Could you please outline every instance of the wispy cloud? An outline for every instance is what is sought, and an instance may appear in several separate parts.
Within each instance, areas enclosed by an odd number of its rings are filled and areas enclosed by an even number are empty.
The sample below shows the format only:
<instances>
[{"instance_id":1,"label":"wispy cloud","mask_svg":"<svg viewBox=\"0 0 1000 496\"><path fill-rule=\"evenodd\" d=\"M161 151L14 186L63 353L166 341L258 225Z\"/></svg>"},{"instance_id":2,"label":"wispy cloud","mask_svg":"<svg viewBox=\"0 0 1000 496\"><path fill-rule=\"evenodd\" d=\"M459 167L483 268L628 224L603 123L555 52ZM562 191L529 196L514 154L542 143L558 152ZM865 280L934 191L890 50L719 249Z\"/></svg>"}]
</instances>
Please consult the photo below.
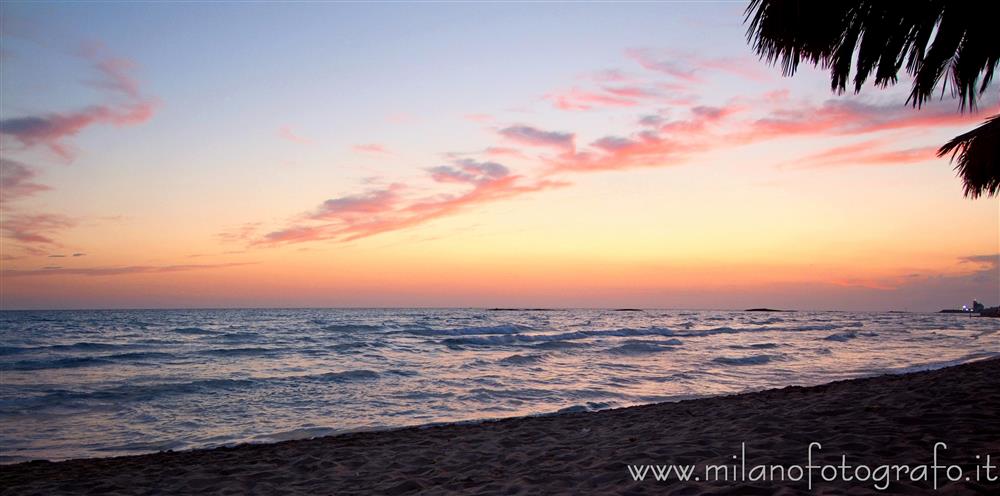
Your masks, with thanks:
<instances>
[{"instance_id":1,"label":"wispy cloud","mask_svg":"<svg viewBox=\"0 0 1000 496\"><path fill-rule=\"evenodd\" d=\"M586 90L578 88L572 88L568 90L546 94L544 98L550 100L555 108L562 110L588 110L598 107L631 107L640 104L634 97L592 90Z\"/></svg>"},{"instance_id":2,"label":"wispy cloud","mask_svg":"<svg viewBox=\"0 0 1000 496\"><path fill-rule=\"evenodd\" d=\"M362 153L377 154L390 154L389 150L383 145L375 143L369 143L367 144L360 144L354 145L352 149L356 152Z\"/></svg>"},{"instance_id":3,"label":"wispy cloud","mask_svg":"<svg viewBox=\"0 0 1000 496\"><path fill-rule=\"evenodd\" d=\"M749 80L765 80L773 78L751 57L709 57L687 53L682 53L671 50L643 48L626 49L626 57L634 61L644 68L667 76L687 86L705 82L707 74L714 72L728 73Z\"/></svg>"},{"instance_id":4,"label":"wispy cloud","mask_svg":"<svg viewBox=\"0 0 1000 496\"><path fill-rule=\"evenodd\" d=\"M967 256L960 259L960 263L965 263L981 265L986 269L1000 269L1000 253L995 254L979 255Z\"/></svg>"},{"instance_id":5,"label":"wispy cloud","mask_svg":"<svg viewBox=\"0 0 1000 496\"><path fill-rule=\"evenodd\" d=\"M525 155L520 150L509 147L494 146L492 147L487 147L483 152L486 156L494 158L499 157L508 157L525 158Z\"/></svg>"},{"instance_id":6,"label":"wispy cloud","mask_svg":"<svg viewBox=\"0 0 1000 496\"><path fill-rule=\"evenodd\" d=\"M636 62L645 69L657 72L688 83L697 83L702 82L702 78L697 74L697 68L688 63L688 61L675 54L667 55L655 51L650 49L641 49L636 48L626 50L626 56Z\"/></svg>"},{"instance_id":7,"label":"wispy cloud","mask_svg":"<svg viewBox=\"0 0 1000 496\"><path fill-rule=\"evenodd\" d=\"M280 138L293 143L302 144L311 144L315 142L312 139L301 135L292 130L289 126L283 126L279 128L277 133Z\"/></svg>"},{"instance_id":8,"label":"wispy cloud","mask_svg":"<svg viewBox=\"0 0 1000 496\"><path fill-rule=\"evenodd\" d=\"M530 126L522 125L516 125L504 128L498 131L499 135L514 143L529 146L535 146L550 147L566 151L572 151L575 147L575 135L571 133L541 130Z\"/></svg>"},{"instance_id":9,"label":"wispy cloud","mask_svg":"<svg viewBox=\"0 0 1000 496\"><path fill-rule=\"evenodd\" d=\"M723 123L726 118L741 111L742 107L733 105L725 107L695 106L689 109L689 117L684 119L648 121L641 130L628 137L616 136L607 136L591 142L589 149L565 154L548 161L549 173L618 170L639 167L655 167L677 165L694 153L712 148L719 145L711 136L716 131L713 127Z\"/></svg>"},{"instance_id":10,"label":"wispy cloud","mask_svg":"<svg viewBox=\"0 0 1000 496\"><path fill-rule=\"evenodd\" d=\"M861 165L898 165L928 161L936 158L937 147L921 147L891 150L884 149L888 144L884 139L874 139L828 149L824 151L797 159L785 166L789 168L810 168Z\"/></svg>"},{"instance_id":11,"label":"wispy cloud","mask_svg":"<svg viewBox=\"0 0 1000 496\"><path fill-rule=\"evenodd\" d=\"M461 159L449 164L428 169L431 179L438 183L463 185L469 188L462 194L441 194L416 198L407 198L402 195L408 189L402 184L393 184L385 188L329 199L312 212L291 225L268 234L258 240L257 244L284 244L323 240L350 241L421 225L432 220L460 213L476 206L547 189L565 186L566 182L543 180L527 181L521 176L512 174L504 165L494 162L481 162L469 159Z\"/></svg>"},{"instance_id":12,"label":"wispy cloud","mask_svg":"<svg viewBox=\"0 0 1000 496\"><path fill-rule=\"evenodd\" d=\"M260 226L260 222L249 222L218 233L216 235L222 242L245 242L253 238L256 234Z\"/></svg>"},{"instance_id":13,"label":"wispy cloud","mask_svg":"<svg viewBox=\"0 0 1000 496\"><path fill-rule=\"evenodd\" d=\"M464 115L464 119L474 122L486 123L494 121L494 117L490 114L478 113L473 113Z\"/></svg>"},{"instance_id":14,"label":"wispy cloud","mask_svg":"<svg viewBox=\"0 0 1000 496\"><path fill-rule=\"evenodd\" d=\"M80 110L0 119L0 134L18 142L24 148L43 146L65 160L73 160L74 150L65 143L65 139L76 135L86 128L98 124L126 126L142 123L151 118L155 109L155 101L142 96L136 82L129 74L135 65L129 60L106 56L99 48L88 47L82 51L82 55L91 61L93 67L101 77L90 84L108 91L119 102L94 105Z\"/></svg>"},{"instance_id":15,"label":"wispy cloud","mask_svg":"<svg viewBox=\"0 0 1000 496\"><path fill-rule=\"evenodd\" d=\"M137 274L181 272L185 271L206 270L252 265L256 262L238 262L236 263L206 264L151 265L144 265L70 268L58 266L51 266L38 269L6 269L0 272L4 277L20 277L66 275L101 276L115 276Z\"/></svg>"},{"instance_id":16,"label":"wispy cloud","mask_svg":"<svg viewBox=\"0 0 1000 496\"><path fill-rule=\"evenodd\" d=\"M73 160L74 151L62 141L66 138L78 134L81 130L94 124L102 123L123 126L145 122L153 115L153 105L145 101L119 107L95 106L80 111L67 113L52 113L48 115L19 117L0 120L0 133L17 141L24 147L44 146L57 155L67 160Z\"/></svg>"},{"instance_id":17,"label":"wispy cloud","mask_svg":"<svg viewBox=\"0 0 1000 496\"><path fill-rule=\"evenodd\" d=\"M989 300L1000 296L1000 254L993 254L962 257L958 259L959 268L947 271L935 270L923 270L880 277L848 277L832 281L830 283L839 286L863 288L875 290L896 292L912 298L911 303L921 300L937 300L942 295L951 295L960 294L984 297Z\"/></svg>"},{"instance_id":18,"label":"wispy cloud","mask_svg":"<svg viewBox=\"0 0 1000 496\"><path fill-rule=\"evenodd\" d=\"M601 107L644 108L630 130L585 141L576 132L548 130L521 123L498 127L496 133L503 141L476 154L452 153L448 164L426 169L430 179L439 184L466 188L460 193L423 195L406 185L398 183L329 199L312 211L296 217L285 226L253 239L256 245L271 245L321 240L348 241L413 227L487 203L569 184L559 178L581 173L648 167L665 167L687 163L715 149L740 146L763 140L823 135L874 136L887 131L969 123L976 120L943 105L930 105L918 112L903 105L889 106L857 99L834 98L818 103L791 101L787 90L771 91L755 97L739 96L717 105L697 105L699 88L711 75L721 73L747 79L768 77L742 59L704 58L653 50L630 50L626 55L647 71L637 78L615 70L593 75L578 84L592 87L547 94L555 106L569 111ZM804 166L815 167L853 164L899 164L927 160L933 151L929 148L892 149L855 144L825 150L798 161ZM506 157L517 157L521 163L531 161L537 166L532 179L515 173L500 162ZM380 144L356 145L354 151L370 153L386 152ZM493 121L492 115L468 114L465 118L477 122Z\"/></svg>"},{"instance_id":19,"label":"wispy cloud","mask_svg":"<svg viewBox=\"0 0 1000 496\"><path fill-rule=\"evenodd\" d=\"M37 175L37 171L33 168L22 163L4 158L0 158L0 192L0 208L14 200L34 195L39 192L51 189L50 187L34 182L34 179Z\"/></svg>"},{"instance_id":20,"label":"wispy cloud","mask_svg":"<svg viewBox=\"0 0 1000 496\"><path fill-rule=\"evenodd\" d=\"M7 216L2 224L3 237L24 243L56 245L58 244L52 237L55 233L75 226L77 221L69 217L57 214L39 213L41 214L20 214Z\"/></svg>"},{"instance_id":21,"label":"wispy cloud","mask_svg":"<svg viewBox=\"0 0 1000 496\"><path fill-rule=\"evenodd\" d=\"M640 116L635 132L627 136L608 136L597 139L576 151L543 160L549 167L548 173L618 170L639 167L661 167L684 163L704 152L765 140L821 135L872 136L895 130L933 128L945 125L958 125L978 122L978 116L962 115L946 104L931 105L918 111L905 106L877 104L845 98L831 99L818 104L789 101L785 92L772 92L757 98L740 98L720 106L697 105L687 107L688 118L668 119L664 113ZM865 143L833 148L795 161L796 168L841 166L854 164L883 165L914 163L934 159L934 147L887 149L882 138L876 138ZM669 113L676 114L681 109L673 108Z\"/></svg>"},{"instance_id":22,"label":"wispy cloud","mask_svg":"<svg viewBox=\"0 0 1000 496\"><path fill-rule=\"evenodd\" d=\"M116 93L121 94L136 100L143 100L137 81L132 74L136 68L135 62L128 59L101 55L104 51L102 47L95 45L82 49L84 56L92 60L95 67L102 77L90 83L95 86Z\"/></svg>"},{"instance_id":23,"label":"wispy cloud","mask_svg":"<svg viewBox=\"0 0 1000 496\"><path fill-rule=\"evenodd\" d=\"M932 128L949 125L963 125L980 122L981 116L958 113L955 108L945 103L930 104L919 110L902 105L873 104L853 99L829 99L818 105L801 104L779 105L761 118L747 124L743 132L733 134L747 142L755 139L788 137L811 134L864 134L896 129L917 128Z\"/></svg>"}]
</instances>

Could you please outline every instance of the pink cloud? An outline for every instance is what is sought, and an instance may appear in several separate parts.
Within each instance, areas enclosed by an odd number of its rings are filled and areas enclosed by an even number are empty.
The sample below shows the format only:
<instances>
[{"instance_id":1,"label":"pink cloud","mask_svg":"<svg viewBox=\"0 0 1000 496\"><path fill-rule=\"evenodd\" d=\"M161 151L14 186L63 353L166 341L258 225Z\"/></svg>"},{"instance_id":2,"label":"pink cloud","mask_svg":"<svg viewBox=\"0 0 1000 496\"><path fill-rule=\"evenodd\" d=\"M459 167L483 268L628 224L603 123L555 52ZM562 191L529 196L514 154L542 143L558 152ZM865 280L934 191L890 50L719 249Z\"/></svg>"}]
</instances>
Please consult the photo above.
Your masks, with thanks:
<instances>
[{"instance_id":1,"label":"pink cloud","mask_svg":"<svg viewBox=\"0 0 1000 496\"><path fill-rule=\"evenodd\" d=\"M519 144L531 146L551 147L566 151L572 151L575 147L575 135L571 133L567 133L541 130L530 126L520 125L516 125L499 130L498 134L510 141Z\"/></svg>"},{"instance_id":2,"label":"pink cloud","mask_svg":"<svg viewBox=\"0 0 1000 496\"><path fill-rule=\"evenodd\" d=\"M511 172L504 166L496 162L480 162L470 159L463 159L454 161L454 165L440 166L429 169L432 179L438 182L477 184L488 182L508 176Z\"/></svg>"},{"instance_id":3,"label":"pink cloud","mask_svg":"<svg viewBox=\"0 0 1000 496\"><path fill-rule=\"evenodd\" d=\"M623 83L631 81L632 79L619 69L609 69L608 70L598 71L590 75L589 78L598 82L613 83Z\"/></svg>"},{"instance_id":4,"label":"pink cloud","mask_svg":"<svg viewBox=\"0 0 1000 496\"><path fill-rule=\"evenodd\" d=\"M795 168L807 168L841 166L848 165L895 165L922 162L935 159L937 147L922 147L897 150L883 150L886 140L876 139L833 148L795 160Z\"/></svg>"},{"instance_id":5,"label":"pink cloud","mask_svg":"<svg viewBox=\"0 0 1000 496\"><path fill-rule=\"evenodd\" d=\"M121 58L101 57L99 49L84 49L84 56L92 61L94 67L102 77L91 84L100 88L108 90L113 96L125 99L121 103L95 105L73 112L58 112L41 115L7 118L0 121L0 134L15 140L26 148L44 146L57 155L67 160L73 160L73 150L62 140L76 135L86 128L98 124L112 125L121 127L143 123L151 118L155 109L155 101L141 96L137 83L129 74L135 63Z\"/></svg>"},{"instance_id":6,"label":"pink cloud","mask_svg":"<svg viewBox=\"0 0 1000 496\"><path fill-rule=\"evenodd\" d=\"M657 72L688 83L699 83L703 80L696 74L696 68L692 67L684 58L680 57L675 54L671 56L658 55L654 51L647 49L627 49L626 56L636 62L645 69Z\"/></svg>"},{"instance_id":7,"label":"pink cloud","mask_svg":"<svg viewBox=\"0 0 1000 496\"><path fill-rule=\"evenodd\" d=\"M731 105L724 107L698 106L690 108L690 118L680 120L650 119L644 124L646 128L629 137L607 136L590 143L590 149L575 153L568 153L549 161L549 173L616 170L640 167L654 167L676 165L688 159L690 155L720 145L712 134L731 116L743 110L741 106Z\"/></svg>"},{"instance_id":8,"label":"pink cloud","mask_svg":"<svg viewBox=\"0 0 1000 496\"><path fill-rule=\"evenodd\" d=\"M734 57L705 57L668 50L636 49L626 50L626 56L636 62L645 69L669 76L688 88L693 84L705 82L705 73L720 72L732 74L744 79L759 81L764 81L775 78L761 67L760 63L751 57L738 58Z\"/></svg>"},{"instance_id":9,"label":"pink cloud","mask_svg":"<svg viewBox=\"0 0 1000 496\"><path fill-rule=\"evenodd\" d=\"M746 129L733 136L746 140L826 133L837 134L863 134L896 129L913 128L930 128L953 125L970 125L978 122L981 118L974 114L963 114L943 103L926 106L918 111L904 105L876 105L855 100L833 99L818 105L796 105L790 108L778 108L771 111L764 117L747 124Z\"/></svg>"},{"instance_id":10,"label":"pink cloud","mask_svg":"<svg viewBox=\"0 0 1000 496\"><path fill-rule=\"evenodd\" d=\"M311 139L303 136L296 133L288 126L281 126L278 131L278 136L283 139L290 142L301 144L312 144L314 141Z\"/></svg>"},{"instance_id":11,"label":"pink cloud","mask_svg":"<svg viewBox=\"0 0 1000 496\"><path fill-rule=\"evenodd\" d=\"M631 98L593 91L582 90L578 88L573 88L564 92L550 93L543 97L553 102L553 106L561 110L589 110L596 107L629 107L638 105L637 101Z\"/></svg>"},{"instance_id":12,"label":"pink cloud","mask_svg":"<svg viewBox=\"0 0 1000 496\"><path fill-rule=\"evenodd\" d=\"M102 59L96 56L92 58L95 66L104 77L92 83L96 86L107 89L113 92L122 94L137 100L142 99L138 83L130 73L136 68L136 64L130 60L122 58L108 58Z\"/></svg>"},{"instance_id":13,"label":"pink cloud","mask_svg":"<svg viewBox=\"0 0 1000 496\"><path fill-rule=\"evenodd\" d=\"M254 237L260 225L259 221L258 222L246 223L240 226L221 232L216 235L219 239L225 242L233 242L246 241Z\"/></svg>"},{"instance_id":14,"label":"pink cloud","mask_svg":"<svg viewBox=\"0 0 1000 496\"><path fill-rule=\"evenodd\" d=\"M470 121L484 123L491 122L495 119L492 115L488 114L478 113L472 114L466 114L464 117L465 119Z\"/></svg>"},{"instance_id":15,"label":"pink cloud","mask_svg":"<svg viewBox=\"0 0 1000 496\"><path fill-rule=\"evenodd\" d=\"M677 164L688 153L702 149L702 146L687 144L681 140L665 138L654 132L643 132L629 138L608 136L591 142L591 147L595 149L562 156L555 160L550 161L550 173L561 172L588 172L608 170L616 170L640 167L657 167Z\"/></svg>"},{"instance_id":16,"label":"pink cloud","mask_svg":"<svg viewBox=\"0 0 1000 496\"><path fill-rule=\"evenodd\" d=\"M84 129L95 124L111 124L119 127L142 123L146 121L152 116L154 109L150 102L138 102L120 107L94 106L80 111L68 113L54 113L41 116L34 116L3 119L0 123L0 134L13 138L26 148L42 145L64 159L72 160L74 154L71 148L63 143L64 138L74 136Z\"/></svg>"},{"instance_id":17,"label":"pink cloud","mask_svg":"<svg viewBox=\"0 0 1000 496\"><path fill-rule=\"evenodd\" d=\"M688 105L696 101L696 97L679 93L685 87L670 83L640 83L628 80L628 84L611 85L605 84L595 89L586 90L575 87L569 90L550 93L543 97L551 102L555 108L568 111L583 111L608 107L630 107L649 104L674 105Z\"/></svg>"},{"instance_id":18,"label":"pink cloud","mask_svg":"<svg viewBox=\"0 0 1000 496\"><path fill-rule=\"evenodd\" d=\"M369 144L360 144L353 146L353 151L361 153L386 154L390 153L387 148L379 144L371 143Z\"/></svg>"},{"instance_id":19,"label":"pink cloud","mask_svg":"<svg viewBox=\"0 0 1000 496\"><path fill-rule=\"evenodd\" d=\"M427 171L436 182L469 186L465 193L438 195L415 199L404 199L400 193L406 188L398 183L385 188L327 200L313 213L306 216L294 225L269 233L259 240L257 244L283 244L323 240L352 241L388 232L410 228L440 218L456 214L476 206L543 190L565 186L565 182L542 180L526 183L522 176L514 175L503 165L493 162L479 162L465 158L448 165L431 168Z\"/></svg>"},{"instance_id":20,"label":"pink cloud","mask_svg":"<svg viewBox=\"0 0 1000 496\"><path fill-rule=\"evenodd\" d=\"M574 153L565 153L553 159L547 159L548 173L597 171L674 165L686 162L696 154L713 149L740 145L760 140L822 134L851 135L864 135L899 129L930 128L947 125L975 124L979 118L974 115L964 115L944 104L916 110L901 105L889 106L844 99L829 100L817 106L789 101L785 92L771 92L756 100L741 99L722 106L694 106L688 108L689 118L669 120L660 115L646 115L638 121L641 129L630 136L607 136L593 141L586 148ZM829 150L797 161L812 166L827 166L855 164L883 165L912 163L933 159L933 146L898 150L873 149L874 142ZM740 121L734 118L762 105L769 108L761 118Z\"/></svg>"},{"instance_id":21,"label":"pink cloud","mask_svg":"<svg viewBox=\"0 0 1000 496\"><path fill-rule=\"evenodd\" d=\"M55 245L59 244L51 237L55 233L75 226L77 222L73 219L62 215L41 213L43 214L23 214L7 215L2 225L3 237L24 243Z\"/></svg>"},{"instance_id":22,"label":"pink cloud","mask_svg":"<svg viewBox=\"0 0 1000 496\"><path fill-rule=\"evenodd\" d=\"M326 200L310 218L318 220L335 219L355 214L360 214L364 215L381 212L393 208L401 200L400 194L405 188L402 184L394 183L384 189L371 191L363 194L343 197Z\"/></svg>"},{"instance_id":23,"label":"pink cloud","mask_svg":"<svg viewBox=\"0 0 1000 496\"><path fill-rule=\"evenodd\" d=\"M606 86L602 88L604 91L613 95L625 98L633 98L635 99L657 97L660 93L646 88L631 86L614 87Z\"/></svg>"},{"instance_id":24,"label":"pink cloud","mask_svg":"<svg viewBox=\"0 0 1000 496\"><path fill-rule=\"evenodd\" d=\"M414 122L417 119L412 114L405 112L397 112L389 115L386 118L387 121L394 124L402 124Z\"/></svg>"},{"instance_id":25,"label":"pink cloud","mask_svg":"<svg viewBox=\"0 0 1000 496\"><path fill-rule=\"evenodd\" d=\"M525 158L524 154L518 150L514 148L506 147L487 147L484 151L485 154L490 157L510 157Z\"/></svg>"},{"instance_id":26,"label":"pink cloud","mask_svg":"<svg viewBox=\"0 0 1000 496\"><path fill-rule=\"evenodd\" d=\"M453 215L484 204L539 191L566 186L566 182L549 180L551 175L678 165L717 148L743 145L756 140L822 134L862 135L896 129L929 127L974 122L978 119L942 107L916 111L904 106L891 107L844 99L833 99L818 105L791 101L784 89L752 98L736 98L721 106L693 105L693 97L681 108L642 117L633 133L600 137L578 148L576 133L549 131L526 125L513 125L496 131L508 144L557 150L552 156L542 155L540 177L533 180L517 175L498 162L463 159L461 154L450 154L451 164L426 169L433 181L463 191L414 198L413 190L398 184L331 199L282 228L257 238L256 244L270 245L325 240L344 242L417 226L438 218ZM669 101L668 92L684 88L700 80L700 71L724 71L739 73L743 69L725 67L729 61L656 60L637 52L642 63L652 70L673 75L676 81L649 86L616 79L593 91L574 90L548 96L559 108L584 109L600 105L628 107L633 105ZM913 162L930 158L931 148L900 150L870 149L859 144L825 151L805 159L815 166L854 163L884 164ZM493 146L481 152L487 157L510 156L526 157L515 147Z\"/></svg>"},{"instance_id":27,"label":"pink cloud","mask_svg":"<svg viewBox=\"0 0 1000 496\"><path fill-rule=\"evenodd\" d=\"M17 161L0 158L0 191L2 191L2 195L0 195L0 207L13 200L33 195L39 192L51 189L50 187L32 181L38 173L32 168Z\"/></svg>"}]
</instances>

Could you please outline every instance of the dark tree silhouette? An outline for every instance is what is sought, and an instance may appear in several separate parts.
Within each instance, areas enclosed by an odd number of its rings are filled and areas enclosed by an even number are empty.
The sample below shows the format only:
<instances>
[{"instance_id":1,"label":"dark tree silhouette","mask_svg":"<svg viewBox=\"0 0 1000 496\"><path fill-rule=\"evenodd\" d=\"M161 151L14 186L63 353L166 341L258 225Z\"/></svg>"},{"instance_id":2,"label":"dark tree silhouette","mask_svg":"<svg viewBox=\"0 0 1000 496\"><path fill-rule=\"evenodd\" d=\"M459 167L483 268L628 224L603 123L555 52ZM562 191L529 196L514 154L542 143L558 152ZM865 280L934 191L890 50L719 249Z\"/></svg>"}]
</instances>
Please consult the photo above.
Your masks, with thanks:
<instances>
[{"instance_id":1,"label":"dark tree silhouette","mask_svg":"<svg viewBox=\"0 0 1000 496\"><path fill-rule=\"evenodd\" d=\"M1000 3L994 1L954 0L751 0L746 12L747 36L757 54L772 65L780 60L784 76L794 75L801 60L831 71L831 89L839 94L845 91L853 64L854 72L853 84L856 94L871 76L878 88L896 84L899 71L904 68L914 79L907 103L918 108L931 98L940 82L942 95L950 83L952 96L960 99L958 111L975 110L978 98L989 86L1000 59ZM938 150L939 157L950 154L964 183L965 196L973 198L1000 194L1000 115L996 115L974 130L956 137Z\"/></svg>"}]
</instances>

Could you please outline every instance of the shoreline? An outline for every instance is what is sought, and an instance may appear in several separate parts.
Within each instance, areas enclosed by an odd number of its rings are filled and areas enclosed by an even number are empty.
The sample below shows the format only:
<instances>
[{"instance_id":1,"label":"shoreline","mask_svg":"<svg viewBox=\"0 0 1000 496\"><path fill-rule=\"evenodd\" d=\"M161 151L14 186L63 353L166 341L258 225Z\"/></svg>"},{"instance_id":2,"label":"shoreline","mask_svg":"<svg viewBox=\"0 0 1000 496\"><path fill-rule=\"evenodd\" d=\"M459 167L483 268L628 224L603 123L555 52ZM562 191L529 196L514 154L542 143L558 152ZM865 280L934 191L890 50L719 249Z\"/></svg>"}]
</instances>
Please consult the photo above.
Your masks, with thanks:
<instances>
[{"instance_id":1,"label":"shoreline","mask_svg":"<svg viewBox=\"0 0 1000 496\"><path fill-rule=\"evenodd\" d=\"M806 492L805 483L789 481L635 482L630 475L627 464L724 463L745 444L755 463L803 464L810 441L823 443L822 454L839 463L842 452L867 465L928 463L935 441L948 443L948 459L968 466L975 455L1000 457L1000 358L990 358L931 370L844 380L817 386L800 386L588 412L575 412L340 433L324 437L228 447L103 458L77 459L57 462L31 461L5 465L0 470L0 494L137 494L158 490L168 493L239 493L336 494L445 492L458 493L599 493L680 491L695 494L749 490ZM869 483L822 482L827 491L891 493L897 490L932 490L928 481L894 481L887 490L878 490ZM940 492L970 492L998 490L1000 482L961 481L944 484Z\"/></svg>"},{"instance_id":2,"label":"shoreline","mask_svg":"<svg viewBox=\"0 0 1000 496\"><path fill-rule=\"evenodd\" d=\"M47 459L43 458L0 463L0 468L29 463L54 463L125 458L180 452L198 452L237 448L245 446L268 445L289 442L335 437L353 434L383 434L402 430L454 426L473 426L498 422L540 417L555 417L570 414L599 412L700 400L738 396L794 387L808 388L843 382L887 376L903 375L938 370L993 359L1000 360L1000 353L979 352L957 359L934 362L918 365L882 369L847 378L811 384L797 384L761 389L747 389L743 391L732 393L700 395L699 394L681 395L652 403L644 403L597 409L587 409L585 405L575 405L557 410L530 414L500 417L475 418L414 424L376 426L339 429L333 427L317 426L259 435L255 436L262 441L242 441L206 447L191 447L114 455L56 459ZM316 431L321 433L311 436L305 435L300 437L294 434L298 431Z\"/></svg>"}]
</instances>

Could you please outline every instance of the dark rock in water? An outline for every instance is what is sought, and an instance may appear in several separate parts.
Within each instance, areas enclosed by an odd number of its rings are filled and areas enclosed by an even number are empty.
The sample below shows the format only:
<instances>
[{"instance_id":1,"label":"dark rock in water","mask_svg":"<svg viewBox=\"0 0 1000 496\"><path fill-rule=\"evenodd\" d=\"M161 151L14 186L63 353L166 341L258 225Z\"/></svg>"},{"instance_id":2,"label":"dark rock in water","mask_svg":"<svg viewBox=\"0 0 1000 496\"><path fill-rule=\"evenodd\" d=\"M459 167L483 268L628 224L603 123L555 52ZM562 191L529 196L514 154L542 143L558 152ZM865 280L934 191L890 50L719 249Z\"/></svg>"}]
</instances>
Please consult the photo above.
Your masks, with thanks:
<instances>
[{"instance_id":1,"label":"dark rock in water","mask_svg":"<svg viewBox=\"0 0 1000 496\"><path fill-rule=\"evenodd\" d=\"M621 309L616 309L613 311L620 312L640 312L644 311L640 309L626 308L619 308Z\"/></svg>"},{"instance_id":2,"label":"dark rock in water","mask_svg":"<svg viewBox=\"0 0 1000 496\"><path fill-rule=\"evenodd\" d=\"M971 313L970 311L958 309L945 309L938 312L941 313L957 313L964 314Z\"/></svg>"},{"instance_id":3,"label":"dark rock in water","mask_svg":"<svg viewBox=\"0 0 1000 496\"><path fill-rule=\"evenodd\" d=\"M791 312L791 310L783 310L767 308L750 308L752 309L747 309L743 311L750 312Z\"/></svg>"},{"instance_id":4,"label":"dark rock in water","mask_svg":"<svg viewBox=\"0 0 1000 496\"><path fill-rule=\"evenodd\" d=\"M992 307L983 309L980 313L980 317L991 317L1000 318L1000 306L996 307Z\"/></svg>"}]
</instances>

